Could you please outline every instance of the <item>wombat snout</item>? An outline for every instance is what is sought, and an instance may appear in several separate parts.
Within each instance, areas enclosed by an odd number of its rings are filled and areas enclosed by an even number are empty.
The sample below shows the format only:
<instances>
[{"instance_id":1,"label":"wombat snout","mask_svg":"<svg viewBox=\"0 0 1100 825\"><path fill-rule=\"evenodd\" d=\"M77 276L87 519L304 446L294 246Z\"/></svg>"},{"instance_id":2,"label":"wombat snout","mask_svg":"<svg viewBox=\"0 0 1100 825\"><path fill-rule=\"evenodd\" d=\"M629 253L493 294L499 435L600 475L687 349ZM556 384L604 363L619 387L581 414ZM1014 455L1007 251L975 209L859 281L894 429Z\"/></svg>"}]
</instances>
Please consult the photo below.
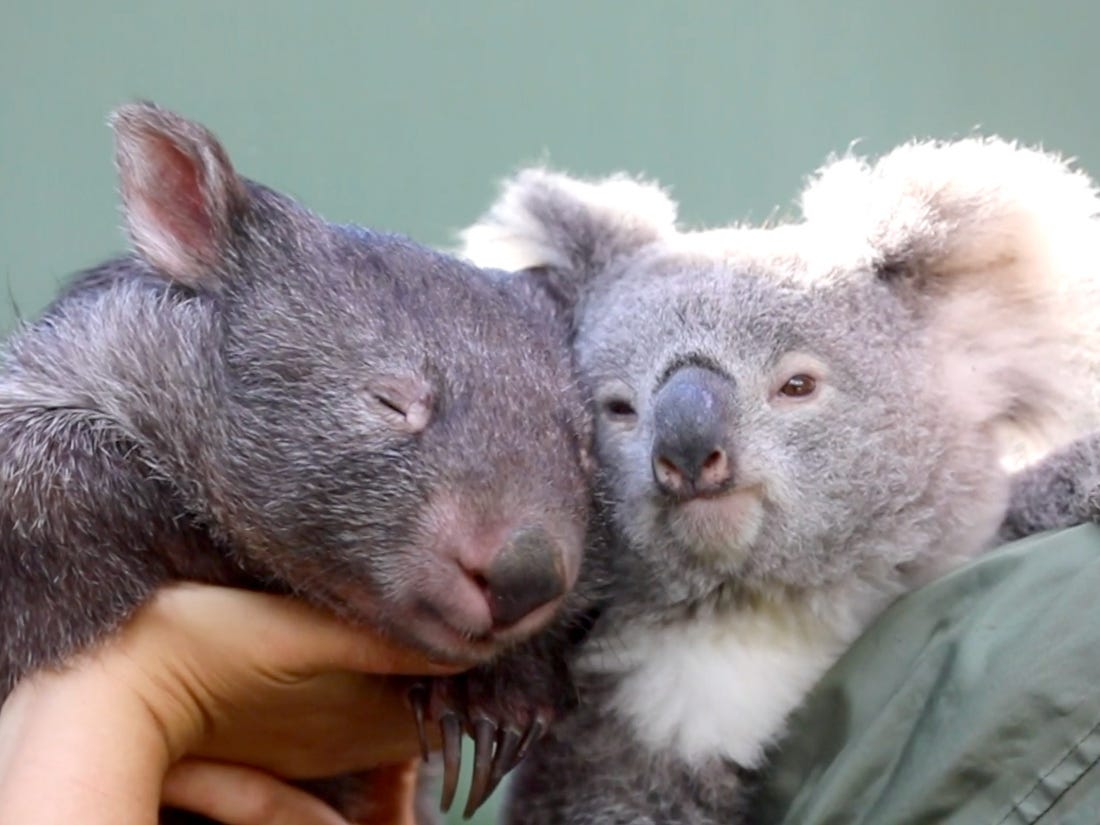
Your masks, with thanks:
<instances>
[{"instance_id":1,"label":"wombat snout","mask_svg":"<svg viewBox=\"0 0 1100 825\"><path fill-rule=\"evenodd\" d=\"M656 395L654 410L655 433L652 454L653 478L662 493L680 499L717 494L729 488L734 482L734 465L730 446L735 418L734 400L735 386L732 380L712 370L696 366L685 366L675 371Z\"/></svg>"},{"instance_id":2,"label":"wombat snout","mask_svg":"<svg viewBox=\"0 0 1100 825\"><path fill-rule=\"evenodd\" d=\"M538 609L564 595L571 585L564 564L560 548L543 529L536 527L518 529L499 552L483 567L463 568L481 589L488 604L494 628L503 629L513 626Z\"/></svg>"}]
</instances>

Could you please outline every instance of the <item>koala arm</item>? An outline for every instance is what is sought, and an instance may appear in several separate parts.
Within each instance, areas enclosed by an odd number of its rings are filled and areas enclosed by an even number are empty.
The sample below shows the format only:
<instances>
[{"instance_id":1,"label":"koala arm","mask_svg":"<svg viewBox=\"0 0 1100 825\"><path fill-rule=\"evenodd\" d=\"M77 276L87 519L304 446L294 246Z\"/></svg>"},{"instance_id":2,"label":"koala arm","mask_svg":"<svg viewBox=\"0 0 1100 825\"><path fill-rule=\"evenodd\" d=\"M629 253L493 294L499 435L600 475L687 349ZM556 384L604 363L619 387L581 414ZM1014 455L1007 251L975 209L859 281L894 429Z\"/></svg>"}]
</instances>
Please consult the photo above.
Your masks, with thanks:
<instances>
[{"instance_id":1,"label":"koala arm","mask_svg":"<svg viewBox=\"0 0 1100 825\"><path fill-rule=\"evenodd\" d=\"M1094 433L1081 438L1013 476L1008 510L998 536L1004 542L1046 530L1073 526L1091 521L1100 521L1100 433Z\"/></svg>"}]
</instances>

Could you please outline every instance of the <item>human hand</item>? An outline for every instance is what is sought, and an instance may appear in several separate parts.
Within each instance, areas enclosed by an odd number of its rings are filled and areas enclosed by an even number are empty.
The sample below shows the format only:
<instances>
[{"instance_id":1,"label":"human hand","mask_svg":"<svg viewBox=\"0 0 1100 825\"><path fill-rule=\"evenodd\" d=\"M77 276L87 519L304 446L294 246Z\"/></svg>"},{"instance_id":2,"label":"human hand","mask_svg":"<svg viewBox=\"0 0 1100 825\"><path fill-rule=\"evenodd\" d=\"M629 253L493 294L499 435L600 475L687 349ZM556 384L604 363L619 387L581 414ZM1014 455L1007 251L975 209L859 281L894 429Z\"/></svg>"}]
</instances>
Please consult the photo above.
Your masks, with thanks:
<instances>
[{"instance_id":1,"label":"human hand","mask_svg":"<svg viewBox=\"0 0 1100 825\"><path fill-rule=\"evenodd\" d=\"M340 814L309 793L260 770L241 765L186 759L171 768L165 780L162 798L163 804L199 813L226 825L350 825ZM413 805L419 763L415 761L371 770L369 819L357 818L356 825L412 825L415 821Z\"/></svg>"},{"instance_id":2,"label":"human hand","mask_svg":"<svg viewBox=\"0 0 1100 825\"><path fill-rule=\"evenodd\" d=\"M0 714L0 820L32 823L91 822L89 804L109 822L155 822L162 781L169 767L187 755L243 765L289 779L318 777L400 762L418 754L417 733L404 699L405 681L386 674L451 672L367 630L352 628L317 610L289 599L220 588L180 585L163 590L109 641L62 671L37 673L16 687ZM213 786L169 780L166 794ZM226 778L224 766L210 765L199 776ZM47 799L40 793L46 783L52 789Z\"/></svg>"},{"instance_id":3,"label":"human hand","mask_svg":"<svg viewBox=\"0 0 1100 825\"><path fill-rule=\"evenodd\" d=\"M246 764L294 779L321 777L409 760L419 753L417 732L404 695L410 682L399 674L455 673L455 667L438 665L368 629L354 628L308 605L282 597L221 588L180 585L166 589L142 610L114 643L115 668L136 688L168 735L172 761L187 755Z\"/></svg>"}]
</instances>

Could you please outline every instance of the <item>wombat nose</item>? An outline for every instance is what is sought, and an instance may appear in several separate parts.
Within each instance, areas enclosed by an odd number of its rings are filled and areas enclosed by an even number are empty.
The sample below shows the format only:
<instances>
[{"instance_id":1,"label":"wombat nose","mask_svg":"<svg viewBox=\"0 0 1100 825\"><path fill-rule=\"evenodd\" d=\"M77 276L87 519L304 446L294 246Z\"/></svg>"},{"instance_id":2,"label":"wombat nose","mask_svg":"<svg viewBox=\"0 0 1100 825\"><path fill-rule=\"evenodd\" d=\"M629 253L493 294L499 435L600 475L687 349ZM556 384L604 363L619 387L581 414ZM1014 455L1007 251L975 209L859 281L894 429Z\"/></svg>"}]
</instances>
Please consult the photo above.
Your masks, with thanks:
<instances>
[{"instance_id":1,"label":"wombat nose","mask_svg":"<svg viewBox=\"0 0 1100 825\"><path fill-rule=\"evenodd\" d=\"M562 557L552 539L541 528L528 528L519 531L504 549L495 557L482 577L494 625L501 628L513 625L541 606L563 595L568 588Z\"/></svg>"},{"instance_id":2,"label":"wombat nose","mask_svg":"<svg viewBox=\"0 0 1100 825\"><path fill-rule=\"evenodd\" d=\"M690 366L677 370L657 393L654 410L655 434L652 455L653 476L659 489L667 495L682 498L717 493L733 485L734 465L728 445L730 441L735 417L733 403L735 386L732 380L709 369Z\"/></svg>"}]
</instances>

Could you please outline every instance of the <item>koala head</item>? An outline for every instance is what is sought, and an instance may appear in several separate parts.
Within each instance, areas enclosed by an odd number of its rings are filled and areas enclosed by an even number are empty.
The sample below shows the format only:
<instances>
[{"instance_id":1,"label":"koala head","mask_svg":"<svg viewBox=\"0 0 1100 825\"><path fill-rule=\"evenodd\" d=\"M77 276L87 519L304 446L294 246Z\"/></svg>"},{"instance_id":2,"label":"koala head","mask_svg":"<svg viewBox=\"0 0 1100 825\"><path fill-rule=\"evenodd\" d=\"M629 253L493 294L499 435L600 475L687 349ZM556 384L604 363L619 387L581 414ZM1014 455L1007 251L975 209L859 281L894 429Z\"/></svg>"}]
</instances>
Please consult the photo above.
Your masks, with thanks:
<instances>
[{"instance_id":1,"label":"koala head","mask_svg":"<svg viewBox=\"0 0 1100 825\"><path fill-rule=\"evenodd\" d=\"M577 577L588 505L586 458L590 428L564 331L550 321L521 282L499 277L404 239L326 222L291 199L236 175L221 144L203 127L146 103L120 108L113 118L124 211L136 251L147 272L207 308L206 359L215 365L206 385L186 389L196 376L180 375L181 416L196 418L193 437L180 446L179 476L191 476L217 527L248 560L292 588L358 618L382 625L441 656L481 659L544 623Z\"/></svg>"},{"instance_id":2,"label":"koala head","mask_svg":"<svg viewBox=\"0 0 1100 825\"><path fill-rule=\"evenodd\" d=\"M1072 433L1061 425L1094 402L1095 371L1082 342L1096 341L1097 197L1090 180L1048 155L994 139L905 145L872 164L852 157L833 161L812 178L802 197L802 219L769 228L734 227L698 233L677 230L674 207L658 188L620 178L590 184L535 169L517 176L488 215L464 235L466 256L483 265L508 265L543 273L572 321L574 346L597 421L596 447L603 496L624 546L616 551L623 587L670 605L693 604L731 592L803 591L855 581L900 588L922 581L986 546L1003 517L1006 492L1004 462L1020 438L1049 443Z\"/></svg>"}]
</instances>

